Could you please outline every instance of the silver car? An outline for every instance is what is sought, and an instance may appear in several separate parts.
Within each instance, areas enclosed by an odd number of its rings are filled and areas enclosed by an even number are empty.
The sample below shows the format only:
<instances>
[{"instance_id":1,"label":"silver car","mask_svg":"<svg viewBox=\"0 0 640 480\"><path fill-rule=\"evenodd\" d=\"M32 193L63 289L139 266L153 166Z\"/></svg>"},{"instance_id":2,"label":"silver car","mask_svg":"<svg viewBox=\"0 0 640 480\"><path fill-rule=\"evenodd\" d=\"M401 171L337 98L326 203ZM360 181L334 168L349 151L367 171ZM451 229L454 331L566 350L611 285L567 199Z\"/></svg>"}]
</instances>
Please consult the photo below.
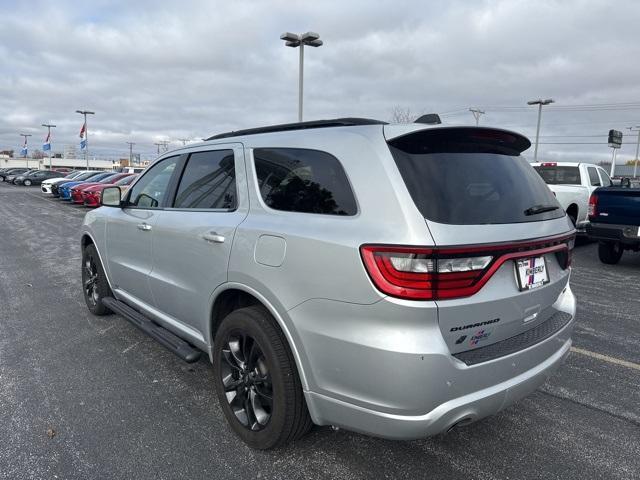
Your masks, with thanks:
<instances>
[{"instance_id":1,"label":"silver car","mask_svg":"<svg viewBox=\"0 0 640 480\"><path fill-rule=\"evenodd\" d=\"M231 427L250 447L266 449L298 439L314 425L330 425L385 438L416 440L492 415L533 391L560 365L569 352L576 305L569 283L574 228L543 181L521 155L531 144L523 135L499 129L422 124L394 125L367 119L341 119L276 126L228 133L166 153L150 166L122 196L118 187L106 187L102 194L102 207L87 214L82 229L82 277L86 303L93 314L119 313L188 362L205 352L213 364L218 400Z\"/></svg>"}]
</instances>

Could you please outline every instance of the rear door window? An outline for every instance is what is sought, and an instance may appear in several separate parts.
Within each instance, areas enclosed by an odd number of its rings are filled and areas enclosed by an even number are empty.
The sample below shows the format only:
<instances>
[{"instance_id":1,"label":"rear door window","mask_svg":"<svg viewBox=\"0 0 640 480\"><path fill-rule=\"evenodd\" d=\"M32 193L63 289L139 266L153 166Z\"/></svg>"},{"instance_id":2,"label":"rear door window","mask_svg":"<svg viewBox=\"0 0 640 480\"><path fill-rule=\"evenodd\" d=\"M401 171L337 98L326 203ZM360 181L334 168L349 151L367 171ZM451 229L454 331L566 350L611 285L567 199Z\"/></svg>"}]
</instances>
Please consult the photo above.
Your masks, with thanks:
<instances>
[{"instance_id":1,"label":"rear door window","mask_svg":"<svg viewBox=\"0 0 640 480\"><path fill-rule=\"evenodd\" d=\"M230 210L237 208L237 197L235 167L233 150L219 150L215 151L200 152L191 154L188 160L180 182L173 208L223 209Z\"/></svg>"},{"instance_id":2,"label":"rear door window","mask_svg":"<svg viewBox=\"0 0 640 480\"><path fill-rule=\"evenodd\" d=\"M356 200L343 168L337 158L326 152L316 150L292 148L259 148L254 150L255 165L260 193L266 205L277 210L308 213L336 215L355 215L357 211Z\"/></svg>"},{"instance_id":3,"label":"rear door window","mask_svg":"<svg viewBox=\"0 0 640 480\"><path fill-rule=\"evenodd\" d=\"M547 184L552 185L581 185L580 171L578 167L564 166L536 166L535 169Z\"/></svg>"},{"instance_id":4,"label":"rear door window","mask_svg":"<svg viewBox=\"0 0 640 480\"><path fill-rule=\"evenodd\" d=\"M606 171L599 169L600 174L602 181L602 186L606 187L611 186L612 183L610 178Z\"/></svg>"},{"instance_id":5,"label":"rear door window","mask_svg":"<svg viewBox=\"0 0 640 480\"><path fill-rule=\"evenodd\" d=\"M592 186L601 186L600 177L599 179L598 173L595 167L588 167L588 173L591 187Z\"/></svg>"},{"instance_id":6,"label":"rear door window","mask_svg":"<svg viewBox=\"0 0 640 480\"><path fill-rule=\"evenodd\" d=\"M487 224L500 224L529 222L562 217L564 212L545 183L519 152L530 144L528 140L523 147L522 137L496 131L465 132L461 129L452 129L445 132L434 129L414 133L389 142L390 150L412 198L419 210L426 219L439 223L462 225ZM531 208L540 206L551 207L552 210L533 214Z\"/></svg>"}]
</instances>

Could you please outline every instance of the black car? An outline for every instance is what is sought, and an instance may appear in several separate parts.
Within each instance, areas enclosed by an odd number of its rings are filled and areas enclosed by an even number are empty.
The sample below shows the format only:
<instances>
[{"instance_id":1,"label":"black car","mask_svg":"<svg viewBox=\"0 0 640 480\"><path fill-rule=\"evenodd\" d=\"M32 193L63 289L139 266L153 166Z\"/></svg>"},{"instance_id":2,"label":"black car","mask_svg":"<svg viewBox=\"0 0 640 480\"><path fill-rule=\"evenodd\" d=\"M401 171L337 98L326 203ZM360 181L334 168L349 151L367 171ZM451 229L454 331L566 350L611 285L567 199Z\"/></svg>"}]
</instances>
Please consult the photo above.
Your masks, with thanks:
<instances>
[{"instance_id":1,"label":"black car","mask_svg":"<svg viewBox=\"0 0 640 480\"><path fill-rule=\"evenodd\" d=\"M21 175L25 173L30 171L32 169L22 168L11 168L1 172L0 173L0 182L2 182L6 181L6 177L10 176L14 176Z\"/></svg>"},{"instance_id":2,"label":"black car","mask_svg":"<svg viewBox=\"0 0 640 480\"><path fill-rule=\"evenodd\" d=\"M36 170L27 172L16 177L12 182L16 185L25 185L23 186L39 185L45 180L53 178L62 178L66 175L61 172L45 170Z\"/></svg>"}]
</instances>

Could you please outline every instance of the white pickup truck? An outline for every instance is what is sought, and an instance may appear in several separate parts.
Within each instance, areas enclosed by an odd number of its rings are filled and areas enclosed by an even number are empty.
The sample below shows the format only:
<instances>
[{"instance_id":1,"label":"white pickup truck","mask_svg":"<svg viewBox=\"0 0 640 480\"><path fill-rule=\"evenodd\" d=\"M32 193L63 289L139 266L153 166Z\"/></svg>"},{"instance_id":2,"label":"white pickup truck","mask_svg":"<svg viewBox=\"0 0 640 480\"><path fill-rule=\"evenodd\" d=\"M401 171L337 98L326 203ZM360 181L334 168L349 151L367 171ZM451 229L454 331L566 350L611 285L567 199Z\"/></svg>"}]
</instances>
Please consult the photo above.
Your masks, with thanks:
<instances>
[{"instance_id":1,"label":"white pickup truck","mask_svg":"<svg viewBox=\"0 0 640 480\"><path fill-rule=\"evenodd\" d=\"M541 163L532 163L533 167L549 186L559 202L573 222L579 232L584 232L588 219L588 204L591 193L599 186L611 186L611 179L603 168L589 163L551 162L543 162Z\"/></svg>"}]
</instances>

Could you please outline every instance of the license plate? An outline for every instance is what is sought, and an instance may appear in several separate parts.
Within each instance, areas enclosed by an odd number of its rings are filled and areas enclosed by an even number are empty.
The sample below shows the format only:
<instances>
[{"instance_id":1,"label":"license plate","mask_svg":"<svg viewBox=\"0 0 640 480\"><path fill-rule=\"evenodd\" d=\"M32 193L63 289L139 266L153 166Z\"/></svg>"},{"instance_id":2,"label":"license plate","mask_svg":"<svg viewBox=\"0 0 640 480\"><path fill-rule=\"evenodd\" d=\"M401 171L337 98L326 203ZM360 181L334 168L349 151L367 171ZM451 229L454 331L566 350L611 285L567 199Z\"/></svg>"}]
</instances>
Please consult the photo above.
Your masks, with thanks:
<instances>
[{"instance_id":1,"label":"license plate","mask_svg":"<svg viewBox=\"0 0 640 480\"><path fill-rule=\"evenodd\" d=\"M516 274L520 291L529 290L540 287L549 282L548 272L547 272L545 259L542 255L541 257L534 257L516 260Z\"/></svg>"}]
</instances>

